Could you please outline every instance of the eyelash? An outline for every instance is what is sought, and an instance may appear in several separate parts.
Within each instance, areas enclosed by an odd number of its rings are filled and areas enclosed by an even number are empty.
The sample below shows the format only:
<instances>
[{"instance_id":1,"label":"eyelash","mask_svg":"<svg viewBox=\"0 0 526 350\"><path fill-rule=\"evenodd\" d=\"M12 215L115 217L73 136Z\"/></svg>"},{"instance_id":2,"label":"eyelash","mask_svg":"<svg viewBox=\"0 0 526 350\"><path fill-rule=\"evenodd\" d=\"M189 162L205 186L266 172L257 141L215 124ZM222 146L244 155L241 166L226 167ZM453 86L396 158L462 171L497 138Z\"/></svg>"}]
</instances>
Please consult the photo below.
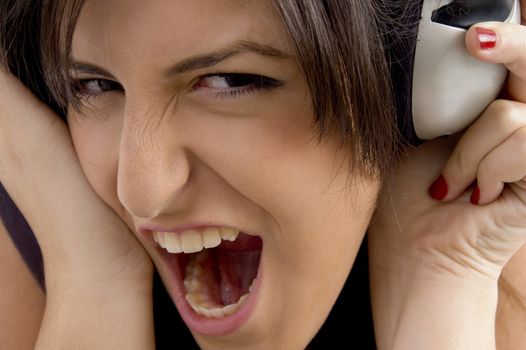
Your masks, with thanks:
<instances>
[{"instance_id":1,"label":"eyelash","mask_svg":"<svg viewBox=\"0 0 526 350\"><path fill-rule=\"evenodd\" d=\"M191 91L197 91L201 89L210 89L217 99L234 98L239 97L261 91L269 91L283 85L283 83L275 79L260 75L243 73L211 73L198 78L197 82L193 84ZM112 80L97 78L86 78L82 79L73 80L72 85L72 90L74 97L84 101L90 100L106 93L115 92L124 92L122 85ZM233 86L225 86L218 88L211 87L206 85L207 80L218 79L218 78L226 81L228 85L235 85ZM90 92L90 88L88 85L94 83L98 86L99 92Z\"/></svg>"},{"instance_id":2,"label":"eyelash","mask_svg":"<svg viewBox=\"0 0 526 350\"><path fill-rule=\"evenodd\" d=\"M200 77L197 82L192 86L192 92L203 88L210 89L212 93L215 93L215 98L233 98L261 91L269 91L280 86L284 85L278 80L263 76L254 74L240 73L212 73ZM225 80L231 87L214 88L209 86L205 86L207 80L212 79L217 79L217 78Z\"/></svg>"},{"instance_id":3,"label":"eyelash","mask_svg":"<svg viewBox=\"0 0 526 350\"><path fill-rule=\"evenodd\" d=\"M124 91L123 87L118 83L114 81L106 79L96 78L88 78L82 79L73 80L71 85L71 89L74 97L80 100L88 100L92 98L97 97L107 92L116 92L114 91L122 92ZM88 85L95 82L101 91L97 93L91 92L90 93Z\"/></svg>"}]
</instances>

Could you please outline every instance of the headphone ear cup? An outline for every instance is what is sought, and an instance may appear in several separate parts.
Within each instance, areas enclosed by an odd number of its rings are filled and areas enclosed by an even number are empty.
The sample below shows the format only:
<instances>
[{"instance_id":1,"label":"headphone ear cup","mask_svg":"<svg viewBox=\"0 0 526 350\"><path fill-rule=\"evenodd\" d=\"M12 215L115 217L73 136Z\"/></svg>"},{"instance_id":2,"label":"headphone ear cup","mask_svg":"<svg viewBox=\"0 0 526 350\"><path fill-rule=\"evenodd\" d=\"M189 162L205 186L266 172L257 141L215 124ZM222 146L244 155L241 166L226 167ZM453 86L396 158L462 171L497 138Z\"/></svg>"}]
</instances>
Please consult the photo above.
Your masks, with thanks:
<instances>
[{"instance_id":1,"label":"headphone ear cup","mask_svg":"<svg viewBox=\"0 0 526 350\"><path fill-rule=\"evenodd\" d=\"M458 27L461 25L470 26L481 20L503 20L509 23L520 23L519 0L471 0L453 1L448 5L438 8L442 2L438 0L424 0L423 3L414 59L412 89L412 119L415 132L419 139L428 140L458 132L470 125L499 94L507 76L507 70L503 65L491 64L477 60L468 53L465 44L466 29ZM440 19L455 23L459 26L452 26L436 22L432 19L437 17L442 14ZM456 13L461 8L460 14Z\"/></svg>"},{"instance_id":2,"label":"headphone ear cup","mask_svg":"<svg viewBox=\"0 0 526 350\"><path fill-rule=\"evenodd\" d=\"M520 23L520 11L519 0L455 0L440 8L441 0L418 0L394 4L384 0L383 5L391 17L386 21L385 32L386 58L390 69L398 128L401 135L406 144L417 145L426 140L458 132L466 127L498 96L507 75L505 67L477 61L468 54L464 44L465 26L470 26L480 21L499 20L511 23Z\"/></svg>"}]
</instances>

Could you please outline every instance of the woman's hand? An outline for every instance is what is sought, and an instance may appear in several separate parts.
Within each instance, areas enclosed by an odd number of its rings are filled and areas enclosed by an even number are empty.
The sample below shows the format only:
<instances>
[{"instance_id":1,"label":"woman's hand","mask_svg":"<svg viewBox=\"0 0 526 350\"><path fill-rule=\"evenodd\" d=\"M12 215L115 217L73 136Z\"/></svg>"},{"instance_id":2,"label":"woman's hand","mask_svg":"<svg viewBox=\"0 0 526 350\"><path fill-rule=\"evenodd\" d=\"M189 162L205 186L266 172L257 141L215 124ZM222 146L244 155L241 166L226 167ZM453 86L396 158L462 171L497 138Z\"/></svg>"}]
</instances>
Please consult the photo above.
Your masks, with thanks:
<instances>
[{"instance_id":1,"label":"woman's hand","mask_svg":"<svg viewBox=\"0 0 526 350\"><path fill-rule=\"evenodd\" d=\"M526 89L526 29L521 26L498 23L485 23L472 27L466 37L467 47L474 57L488 62L505 64L511 72L505 95L514 100L501 100L493 102L480 118L460 137L430 142L417 149L411 149L397 171L395 178L388 187L370 230L370 260L373 307L379 348L434 348L438 349L459 348L491 349L495 347L494 331L498 279L504 266L526 241ZM496 35L496 48L482 50L477 28L492 29ZM523 15L526 11L526 4L523 0Z\"/></svg>"},{"instance_id":2,"label":"woman's hand","mask_svg":"<svg viewBox=\"0 0 526 350\"><path fill-rule=\"evenodd\" d=\"M509 350L526 348L526 338L523 327L526 323L526 283L526 273L524 269L526 262L526 245L520 249L504 267L499 280L498 302L496 328L497 346L498 350L511 349ZM526 90L525 86L526 74L524 59L514 60L512 56L516 54L512 50L508 51L491 53L489 58L491 62L512 62L508 64L512 71L508 83L508 89L504 93L509 99L519 101L526 102ZM511 32L503 35L516 42L511 46L522 48L520 55L525 55L526 41L523 34L518 34L508 27ZM475 55L479 53L474 40L467 40L468 45L471 45L470 49ZM522 1L523 26L526 22L526 1ZM526 120L526 115L522 114L521 118ZM524 33L524 27L519 29ZM513 64L518 67L512 68Z\"/></svg>"},{"instance_id":3,"label":"woman's hand","mask_svg":"<svg viewBox=\"0 0 526 350\"><path fill-rule=\"evenodd\" d=\"M43 254L47 296L46 309L38 344L39 348L110 348L145 349L153 344L151 296L153 268L147 254L125 224L92 190L82 171L70 138L67 126L45 105L38 100L14 77L0 68L0 180L21 210L35 233Z\"/></svg>"}]
</instances>

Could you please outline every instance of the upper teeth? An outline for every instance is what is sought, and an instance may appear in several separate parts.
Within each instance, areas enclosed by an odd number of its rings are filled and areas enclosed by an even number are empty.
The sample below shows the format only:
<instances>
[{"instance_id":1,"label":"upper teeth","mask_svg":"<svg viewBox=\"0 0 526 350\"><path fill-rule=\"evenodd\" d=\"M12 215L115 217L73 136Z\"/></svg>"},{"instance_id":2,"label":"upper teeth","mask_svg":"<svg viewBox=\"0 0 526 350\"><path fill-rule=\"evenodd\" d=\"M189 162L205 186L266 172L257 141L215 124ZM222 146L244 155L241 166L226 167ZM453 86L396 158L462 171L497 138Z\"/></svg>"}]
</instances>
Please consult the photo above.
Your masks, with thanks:
<instances>
[{"instance_id":1,"label":"upper teeth","mask_svg":"<svg viewBox=\"0 0 526 350\"><path fill-rule=\"evenodd\" d=\"M165 249L170 253L193 253L198 252L206 248L212 248L218 246L222 240L235 241L240 231L229 227L213 228L208 228L187 230L179 233L167 232L153 232L154 241L158 243L161 247Z\"/></svg>"}]
</instances>

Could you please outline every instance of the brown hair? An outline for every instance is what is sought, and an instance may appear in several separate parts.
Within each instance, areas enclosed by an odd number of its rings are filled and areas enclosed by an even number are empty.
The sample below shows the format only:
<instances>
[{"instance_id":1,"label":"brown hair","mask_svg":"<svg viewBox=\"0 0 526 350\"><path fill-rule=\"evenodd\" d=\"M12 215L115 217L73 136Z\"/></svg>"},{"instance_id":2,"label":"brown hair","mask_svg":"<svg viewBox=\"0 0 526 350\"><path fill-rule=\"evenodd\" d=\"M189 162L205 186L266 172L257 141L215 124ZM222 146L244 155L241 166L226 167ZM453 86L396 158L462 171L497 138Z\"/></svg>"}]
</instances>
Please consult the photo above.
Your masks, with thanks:
<instances>
[{"instance_id":1,"label":"brown hair","mask_svg":"<svg viewBox=\"0 0 526 350\"><path fill-rule=\"evenodd\" d=\"M310 89L316 122L319 128L320 138L327 134L338 139L351 156L351 164L366 175L384 178L392 171L399 145L388 67L385 59L383 37L379 19L386 20L379 0L362 1L344 0L274 0L275 5L293 41ZM22 80L47 103L53 105L64 114L64 107L76 101L69 81L69 64L74 27L85 0L44 0L34 3L30 0L3 0L0 6L0 39L9 66ZM47 92L43 90L42 80L46 82Z\"/></svg>"}]
</instances>

